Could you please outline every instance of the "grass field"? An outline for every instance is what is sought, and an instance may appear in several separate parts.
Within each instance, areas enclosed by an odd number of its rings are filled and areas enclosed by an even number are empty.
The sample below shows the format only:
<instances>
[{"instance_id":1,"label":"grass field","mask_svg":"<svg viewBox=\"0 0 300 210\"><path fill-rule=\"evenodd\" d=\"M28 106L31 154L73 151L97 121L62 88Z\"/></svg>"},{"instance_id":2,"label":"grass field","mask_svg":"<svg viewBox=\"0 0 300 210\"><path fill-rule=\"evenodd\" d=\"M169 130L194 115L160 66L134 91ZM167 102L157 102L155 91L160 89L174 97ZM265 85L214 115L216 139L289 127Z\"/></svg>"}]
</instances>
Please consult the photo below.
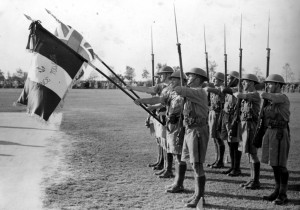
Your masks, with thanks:
<instances>
[{"instance_id":1,"label":"grass field","mask_svg":"<svg viewBox=\"0 0 300 210\"><path fill-rule=\"evenodd\" d=\"M134 104L125 94L118 90L71 90L66 99L63 111L63 121L61 125L61 130L64 134L62 138L52 140L62 142L62 150L64 154L61 158L62 165L44 179L44 204L46 209L70 209L74 210L89 209L185 209L182 200L193 195L193 173L190 166L186 174L185 184L185 192L178 194L166 194L163 187L171 183L173 179L159 179L154 175L151 168L146 167L147 164L154 161L156 157L156 146L153 138L144 124L146 112ZM222 169L213 170L205 168L207 177L206 192L206 209L300 209L300 144L299 140L300 132L300 94L288 94L291 102L291 148L289 158L288 167L290 174L288 195L290 202L286 205L281 207L262 200L262 196L270 193L274 184L272 171L270 166L262 164L261 177L261 189L252 191L242 189L238 185L248 180L250 174L246 156L242 156L242 177L232 178L221 174ZM18 98L21 90L9 89L0 89L0 112L7 111L25 111L23 107L11 107L12 102ZM206 158L207 162L212 162L214 158L214 148L210 140Z\"/></svg>"}]
</instances>

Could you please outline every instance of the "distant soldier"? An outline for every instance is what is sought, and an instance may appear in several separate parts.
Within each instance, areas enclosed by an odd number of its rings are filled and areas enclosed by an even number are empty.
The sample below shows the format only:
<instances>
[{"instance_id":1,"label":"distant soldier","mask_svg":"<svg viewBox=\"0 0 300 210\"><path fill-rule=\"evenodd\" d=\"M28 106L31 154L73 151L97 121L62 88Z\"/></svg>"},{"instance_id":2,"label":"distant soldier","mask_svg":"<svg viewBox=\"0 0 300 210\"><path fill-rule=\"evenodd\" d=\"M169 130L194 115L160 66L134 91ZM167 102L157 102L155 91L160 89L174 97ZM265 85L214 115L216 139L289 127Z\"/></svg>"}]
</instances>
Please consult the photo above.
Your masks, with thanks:
<instances>
[{"instance_id":1,"label":"distant soldier","mask_svg":"<svg viewBox=\"0 0 300 210\"><path fill-rule=\"evenodd\" d=\"M166 138L167 146L167 153L173 155L176 160L176 172L177 174L174 185L171 186L177 191L183 191L183 179L185 174L186 168L186 163L181 161L182 143L177 141L178 132L179 132L181 124L180 121L180 116L183 104L183 98L174 91L174 88L180 85L180 71L178 71L173 73L170 77L171 81L171 85L169 91L162 92L161 96L157 97L136 99L135 103L139 105L140 103L153 105L159 103L165 105L167 109L166 114L166 120L167 132ZM159 176L161 178L168 178L173 177L172 170L172 163L166 171ZM178 182L178 179L182 180L182 182Z\"/></svg>"},{"instance_id":2,"label":"distant soldier","mask_svg":"<svg viewBox=\"0 0 300 210\"><path fill-rule=\"evenodd\" d=\"M254 134L256 130L260 108L261 99L259 94L256 90L254 85L259 84L258 79L254 74L246 74L242 77L243 93L236 92L235 95L238 99L241 99L240 114L240 123L238 133L242 141L240 147L240 148L244 153L248 154L250 165L251 179L247 183L239 185L247 189L260 189L259 175L260 177L260 162L257 155L257 148L253 144L253 140Z\"/></svg>"},{"instance_id":3,"label":"distant soldier","mask_svg":"<svg viewBox=\"0 0 300 210\"><path fill-rule=\"evenodd\" d=\"M155 175L160 175L165 174L161 177L168 177L172 176L172 166L173 158L172 154L167 153L166 130L165 126L162 125L154 119L153 124L154 122L156 136L160 145L158 154L161 154L160 159L162 160L158 164L153 167L154 170L160 170ZM160 96L164 92L168 92L170 88L170 82L169 78L174 71L170 66L164 66L158 71L158 75L159 75L161 79L161 83L157 84L153 87L133 86L128 85L126 89L130 89L141 92L145 92L154 95ZM148 107L148 109L152 110L156 109L158 115L164 123L166 119L166 107L160 103Z\"/></svg>"},{"instance_id":4,"label":"distant soldier","mask_svg":"<svg viewBox=\"0 0 300 210\"><path fill-rule=\"evenodd\" d=\"M184 112L183 110L185 131L182 153L182 161L189 161L192 165L194 171L195 181L195 191L192 197L185 201L187 203L186 206L195 208L202 197L204 203L204 195L206 178L205 173L203 168L203 164L205 160L209 135L207 122L209 109L208 104L207 93L202 87L203 83L208 80L207 75L205 71L199 68L194 68L186 73L188 77L188 87L176 87L175 90L178 94L186 98L186 101L184 105Z\"/></svg>"},{"instance_id":5,"label":"distant soldier","mask_svg":"<svg viewBox=\"0 0 300 210\"><path fill-rule=\"evenodd\" d=\"M206 88L207 92L210 92L210 100L211 104L210 108L208 121L209 127L209 131L210 137L214 142L215 149L216 155L215 161L211 164L207 164L208 167L213 168L223 168L224 166L223 157L224 159L225 146L223 141L220 137L220 133L218 129L218 122L220 115L222 108L223 110L224 102L224 95L221 91L221 87L224 87L224 74L220 72L217 72L213 77L214 88L210 87Z\"/></svg>"},{"instance_id":6,"label":"distant soldier","mask_svg":"<svg viewBox=\"0 0 300 210\"><path fill-rule=\"evenodd\" d=\"M281 93L281 88L285 83L284 79L280 75L276 74L272 74L267 77L266 81L268 92L262 92L260 97L268 101L267 106L263 109L264 123L265 128L266 126L266 131L263 138L262 147L262 155L261 162L270 165L273 169L275 181L275 191L268 196L263 196L263 199L270 201L273 201L274 204L281 205L287 202L287 193L289 173L287 169L287 163L290 145L290 136L289 129L288 125L290 117L290 104L289 100L287 96Z\"/></svg>"},{"instance_id":7,"label":"distant soldier","mask_svg":"<svg viewBox=\"0 0 300 210\"><path fill-rule=\"evenodd\" d=\"M241 176L240 162L242 154L242 152L238 150L239 144L240 139L236 136L234 137L230 135L229 134L229 130L230 132L231 128L233 117L235 110L235 106L237 102L237 98L233 95L234 90L238 90L239 77L239 73L236 71L230 71L228 75L227 76L228 87L223 89L222 91L225 95L226 93L225 100L222 122L221 123L221 136L222 140L227 141L229 148L229 152L231 160L231 167L227 170L222 172L223 174L227 174L229 176Z\"/></svg>"}]
</instances>

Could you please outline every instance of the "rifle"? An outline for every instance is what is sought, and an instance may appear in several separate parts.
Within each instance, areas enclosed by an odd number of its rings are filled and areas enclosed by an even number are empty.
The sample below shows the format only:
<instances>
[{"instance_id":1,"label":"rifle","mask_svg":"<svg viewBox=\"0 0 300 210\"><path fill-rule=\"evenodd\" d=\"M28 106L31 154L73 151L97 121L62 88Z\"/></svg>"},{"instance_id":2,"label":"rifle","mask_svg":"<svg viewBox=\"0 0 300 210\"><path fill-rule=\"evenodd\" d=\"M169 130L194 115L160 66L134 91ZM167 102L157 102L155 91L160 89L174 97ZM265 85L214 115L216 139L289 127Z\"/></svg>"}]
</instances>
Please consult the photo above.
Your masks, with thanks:
<instances>
[{"instance_id":1,"label":"rifle","mask_svg":"<svg viewBox=\"0 0 300 210\"><path fill-rule=\"evenodd\" d=\"M154 60L153 45L153 41L152 28L152 24L151 26L151 50L152 64L152 86L156 85L155 84L154 75Z\"/></svg>"},{"instance_id":2,"label":"rifle","mask_svg":"<svg viewBox=\"0 0 300 210\"><path fill-rule=\"evenodd\" d=\"M263 112L263 111L266 106L268 102L266 99L263 99L263 103L261 107L258 119L258 123L256 128L253 140L253 145L258 148L260 148L262 145L262 140L266 130L264 127ZM270 19L270 15L269 13L268 27L267 46L266 51L267 49L267 58L266 75L266 79L269 75L269 71L270 57L270 51L271 49L269 47L269 29ZM265 90L267 93L267 89L265 85Z\"/></svg>"},{"instance_id":3,"label":"rifle","mask_svg":"<svg viewBox=\"0 0 300 210\"><path fill-rule=\"evenodd\" d=\"M206 71L208 80L208 84L210 81L209 71L208 62L208 52L206 50L206 39L205 28L205 24L204 27L204 39L205 49L206 63ZM210 93L208 93L208 105L209 107L211 103L210 100Z\"/></svg>"},{"instance_id":4,"label":"rifle","mask_svg":"<svg viewBox=\"0 0 300 210\"><path fill-rule=\"evenodd\" d=\"M231 131L231 136L233 137L237 137L238 124L240 120L240 113L241 99L238 99L238 100L235 107L235 111L232 122ZM241 48L242 32L242 16L241 14L240 32L240 45L239 52L240 50L239 57L239 75L238 92L242 93L241 87L242 69L242 51L243 49Z\"/></svg>"},{"instance_id":5,"label":"rifle","mask_svg":"<svg viewBox=\"0 0 300 210\"><path fill-rule=\"evenodd\" d=\"M180 75L181 87L185 86L184 85L184 77L182 61L181 48L181 44L179 43L178 36L177 23L176 16L175 3L173 4L174 8L175 26L176 31L176 35L177 43L176 42L179 57L180 71ZM178 130L177 139L177 143L178 145L182 145L184 138L185 133L185 129L183 125L183 111L184 107L182 107L182 108L179 119L178 126L179 132ZM184 100L184 104L186 100L186 98L185 97Z\"/></svg>"},{"instance_id":6,"label":"rifle","mask_svg":"<svg viewBox=\"0 0 300 210\"><path fill-rule=\"evenodd\" d=\"M227 77L226 79L227 73L227 60L226 45L226 32L225 23L224 26L224 65L225 73L224 71L225 75L224 73L225 78L224 79L225 87L227 87Z\"/></svg>"}]
</instances>

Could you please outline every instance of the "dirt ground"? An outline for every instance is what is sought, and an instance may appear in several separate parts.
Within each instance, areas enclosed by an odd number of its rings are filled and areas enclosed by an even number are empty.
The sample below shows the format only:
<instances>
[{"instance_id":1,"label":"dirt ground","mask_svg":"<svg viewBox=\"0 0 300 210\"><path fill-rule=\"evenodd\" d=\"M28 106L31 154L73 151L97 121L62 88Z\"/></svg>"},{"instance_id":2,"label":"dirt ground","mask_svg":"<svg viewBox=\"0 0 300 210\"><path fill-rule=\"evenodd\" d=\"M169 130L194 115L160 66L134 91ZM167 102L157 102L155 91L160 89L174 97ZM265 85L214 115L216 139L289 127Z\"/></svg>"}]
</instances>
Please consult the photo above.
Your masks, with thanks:
<instances>
[{"instance_id":1,"label":"dirt ground","mask_svg":"<svg viewBox=\"0 0 300 210\"><path fill-rule=\"evenodd\" d=\"M20 91L12 90L0 90L0 188L0 209L10 210L29 209L68 209L72 210L91 209L185 209L182 199L192 196L193 190L193 174L190 166L186 174L185 192L178 194L165 194L164 186L172 183L172 179L160 179L155 176L151 168L145 166L156 159L156 144L144 124L146 114L142 109L133 104L131 100L118 90L72 90L67 97L63 111L63 115L57 115L53 124L45 125L25 115L23 108L14 108L10 106L11 102L17 98ZM300 209L300 172L299 155L300 144L298 140L300 133L300 94L288 95L291 101L291 133L292 137L288 168L290 172L290 178L288 195L291 202L280 208L260 198L271 191L274 184L271 168L266 165L262 165L261 177L262 189L253 191L249 191L239 188L239 184L248 180L249 170L246 156L242 156L242 177L232 178L222 175L220 169L214 170L205 168L207 177L206 192L206 209ZM214 150L211 140L207 154L207 162L211 162L214 157Z\"/></svg>"}]
</instances>

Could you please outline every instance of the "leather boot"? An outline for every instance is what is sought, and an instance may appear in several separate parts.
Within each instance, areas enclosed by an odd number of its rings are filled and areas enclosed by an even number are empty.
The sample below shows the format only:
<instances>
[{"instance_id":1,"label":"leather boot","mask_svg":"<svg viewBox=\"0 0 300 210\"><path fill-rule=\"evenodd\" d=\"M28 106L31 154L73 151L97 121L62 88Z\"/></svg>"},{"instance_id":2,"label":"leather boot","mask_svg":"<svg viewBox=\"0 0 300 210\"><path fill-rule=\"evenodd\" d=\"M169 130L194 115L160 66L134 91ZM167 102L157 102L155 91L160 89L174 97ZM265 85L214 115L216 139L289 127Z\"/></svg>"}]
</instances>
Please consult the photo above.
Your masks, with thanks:
<instances>
[{"instance_id":1,"label":"leather boot","mask_svg":"<svg viewBox=\"0 0 300 210\"><path fill-rule=\"evenodd\" d=\"M213 139L215 148L216 155L215 156L215 161L214 162L210 164L206 164L207 167L211 167L216 164L219 158L219 153L218 149L219 151L217 141L214 137Z\"/></svg>"},{"instance_id":2,"label":"leather boot","mask_svg":"<svg viewBox=\"0 0 300 210\"><path fill-rule=\"evenodd\" d=\"M234 152L234 169L227 175L233 177L240 176L241 174L240 164L242 153L242 152L237 149Z\"/></svg>"},{"instance_id":3,"label":"leather boot","mask_svg":"<svg viewBox=\"0 0 300 210\"><path fill-rule=\"evenodd\" d=\"M153 167L159 164L161 157L161 148L160 150L161 146L159 144L158 147L158 154L157 161L154 163L148 164L148 167Z\"/></svg>"},{"instance_id":4,"label":"leather boot","mask_svg":"<svg viewBox=\"0 0 300 210\"><path fill-rule=\"evenodd\" d=\"M259 189L260 187L259 177L260 175L260 162L256 162L258 163L251 163L253 164L254 172L254 178L252 183L247 186L243 187L246 189L253 189L251 190Z\"/></svg>"},{"instance_id":5,"label":"leather boot","mask_svg":"<svg viewBox=\"0 0 300 210\"><path fill-rule=\"evenodd\" d=\"M282 205L288 202L287 193L286 195L288 185L286 184L280 184L280 188L278 197L272 202L276 205Z\"/></svg>"},{"instance_id":6,"label":"leather boot","mask_svg":"<svg viewBox=\"0 0 300 210\"><path fill-rule=\"evenodd\" d=\"M231 164L230 168L227 170L222 172L222 174L229 174L234 168L234 161L235 163L234 158L234 150L232 146L232 143L228 143L229 149L229 151L231 162L230 162Z\"/></svg>"},{"instance_id":7,"label":"leather boot","mask_svg":"<svg viewBox=\"0 0 300 210\"><path fill-rule=\"evenodd\" d=\"M172 171L173 155L171 153L167 153L166 157L167 156L166 166L165 169L166 169L160 176L159 174L159 178L173 178L174 176L172 172Z\"/></svg>"},{"instance_id":8,"label":"leather boot","mask_svg":"<svg viewBox=\"0 0 300 210\"><path fill-rule=\"evenodd\" d=\"M269 195L267 196L263 196L263 199L269 201L273 201L277 198L279 194L280 184L280 172L278 168L279 167L273 167L274 176L275 180L275 188L273 192Z\"/></svg>"},{"instance_id":9,"label":"leather boot","mask_svg":"<svg viewBox=\"0 0 300 210\"><path fill-rule=\"evenodd\" d=\"M204 195L205 187L206 177L204 176L200 176L202 177L197 177L195 178L197 189L197 191L195 188L195 192L197 192L194 197L194 199L190 201L190 202L186 204L186 207L195 208L197 205L200 199L203 198L203 204L204 202Z\"/></svg>"},{"instance_id":10,"label":"leather boot","mask_svg":"<svg viewBox=\"0 0 300 210\"><path fill-rule=\"evenodd\" d=\"M218 152L219 150L218 160L215 164L210 167L213 168L217 168L215 169L222 168L224 167L224 162L223 162L225 150L225 145L218 145L218 149L219 147Z\"/></svg>"},{"instance_id":11,"label":"leather boot","mask_svg":"<svg viewBox=\"0 0 300 210\"><path fill-rule=\"evenodd\" d=\"M279 195L278 196L273 202L274 204L278 205L282 205L288 202L287 194L286 194L288 186L288 182L289 174L287 170L286 169L285 167L285 171L281 170L280 183Z\"/></svg>"},{"instance_id":12,"label":"leather boot","mask_svg":"<svg viewBox=\"0 0 300 210\"><path fill-rule=\"evenodd\" d=\"M174 185L170 188L165 191L171 193L176 193L183 192L184 190L183 184L185 176L186 168L187 170L187 165L185 164L179 164L177 168L178 169L176 175Z\"/></svg>"},{"instance_id":13,"label":"leather boot","mask_svg":"<svg viewBox=\"0 0 300 210\"><path fill-rule=\"evenodd\" d=\"M240 187L244 187L243 188L249 185L253 182L254 178L254 170L253 165L254 164L250 163L250 180L247 182L240 185Z\"/></svg>"},{"instance_id":14,"label":"leather boot","mask_svg":"<svg viewBox=\"0 0 300 210\"><path fill-rule=\"evenodd\" d=\"M166 156L165 158L166 154L166 152L161 146L160 148L160 152L161 154L159 163L155 166L154 165L153 170L160 170L164 169L165 162Z\"/></svg>"}]
</instances>

